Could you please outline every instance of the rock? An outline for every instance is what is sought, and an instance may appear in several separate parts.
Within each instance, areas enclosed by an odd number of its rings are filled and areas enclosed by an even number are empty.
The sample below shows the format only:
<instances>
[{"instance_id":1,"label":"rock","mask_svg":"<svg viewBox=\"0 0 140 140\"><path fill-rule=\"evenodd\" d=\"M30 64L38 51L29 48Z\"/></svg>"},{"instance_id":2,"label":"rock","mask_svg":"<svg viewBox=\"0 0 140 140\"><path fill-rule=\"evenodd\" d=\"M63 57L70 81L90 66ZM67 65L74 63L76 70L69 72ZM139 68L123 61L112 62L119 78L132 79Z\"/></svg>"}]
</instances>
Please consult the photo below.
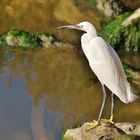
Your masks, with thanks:
<instances>
[{"instance_id":1,"label":"rock","mask_svg":"<svg viewBox=\"0 0 140 140\"><path fill-rule=\"evenodd\" d=\"M6 39L5 37L7 45L12 46L16 45L18 42L18 41L14 36L11 35L7 36L6 35Z\"/></svg>"},{"instance_id":2,"label":"rock","mask_svg":"<svg viewBox=\"0 0 140 140\"><path fill-rule=\"evenodd\" d=\"M13 29L6 32L1 35L0 36L0 43L1 47L17 47L26 49L45 47L64 46L63 45L64 43L53 35L49 33L33 33L20 30L16 29Z\"/></svg>"},{"instance_id":3,"label":"rock","mask_svg":"<svg viewBox=\"0 0 140 140\"><path fill-rule=\"evenodd\" d=\"M133 135L140 136L140 125L139 124L131 123L116 123L115 125L116 127L121 129L122 130L128 135Z\"/></svg>"},{"instance_id":4,"label":"rock","mask_svg":"<svg viewBox=\"0 0 140 140\"><path fill-rule=\"evenodd\" d=\"M74 128L76 129L71 129L67 130L64 136L64 140L82 140L83 139L82 136L81 132L81 128Z\"/></svg>"},{"instance_id":5,"label":"rock","mask_svg":"<svg viewBox=\"0 0 140 140\"><path fill-rule=\"evenodd\" d=\"M125 9L127 9L123 3L123 2L116 0L97 0L97 5L96 6L99 10L103 11L105 15L110 16L114 16L118 15L123 12L127 10Z\"/></svg>"},{"instance_id":6,"label":"rock","mask_svg":"<svg viewBox=\"0 0 140 140\"><path fill-rule=\"evenodd\" d=\"M134 21L140 18L140 8L138 8L134 13L127 18L122 22L122 26L126 26L125 27L131 24L133 24Z\"/></svg>"},{"instance_id":7,"label":"rock","mask_svg":"<svg viewBox=\"0 0 140 140\"><path fill-rule=\"evenodd\" d=\"M50 47L59 46L64 46L64 42L59 39L53 35L49 33L41 33L37 35L38 37L41 41L41 46L46 48Z\"/></svg>"},{"instance_id":8,"label":"rock","mask_svg":"<svg viewBox=\"0 0 140 140\"><path fill-rule=\"evenodd\" d=\"M101 123L98 125L94 127L92 127L94 124L94 122L89 122L84 124L80 127L72 129L68 129L65 133L63 137L64 140L108 140L117 139L126 140L126 138L130 138L128 139L131 140L132 136L128 136L131 135L140 136L140 126L139 124L129 123L117 123L113 124L107 121L101 120Z\"/></svg>"}]
</instances>

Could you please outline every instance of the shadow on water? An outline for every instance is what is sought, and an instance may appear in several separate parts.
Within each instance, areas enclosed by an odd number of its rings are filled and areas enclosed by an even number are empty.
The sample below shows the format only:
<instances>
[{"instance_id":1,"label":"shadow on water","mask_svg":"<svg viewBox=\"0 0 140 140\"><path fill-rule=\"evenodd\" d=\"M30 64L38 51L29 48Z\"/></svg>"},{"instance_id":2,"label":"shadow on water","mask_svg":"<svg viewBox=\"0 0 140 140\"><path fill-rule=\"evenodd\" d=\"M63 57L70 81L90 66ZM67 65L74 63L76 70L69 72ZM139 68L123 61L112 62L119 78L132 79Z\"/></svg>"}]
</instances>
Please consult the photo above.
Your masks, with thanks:
<instances>
[{"instance_id":1,"label":"shadow on water","mask_svg":"<svg viewBox=\"0 0 140 140\"><path fill-rule=\"evenodd\" d=\"M76 51L76 49L70 48L57 49L49 48L47 49L36 50L28 51L6 50L1 49L0 54L0 113L0 124L1 122L0 131L0 139L7 140L26 140L32 140L30 139L39 140L60 140L62 132L68 127L76 124L80 124L85 121L89 121L93 119L96 119L98 114L101 103L101 90L100 85L98 81L89 68L86 59L83 54ZM116 121L123 121L138 122L140 113L140 104L138 101L134 103L126 105L120 102L120 100L116 99L116 103L115 118ZM106 118L109 116L109 103L107 103L103 117ZM132 114L129 110L133 110Z\"/></svg>"}]
</instances>

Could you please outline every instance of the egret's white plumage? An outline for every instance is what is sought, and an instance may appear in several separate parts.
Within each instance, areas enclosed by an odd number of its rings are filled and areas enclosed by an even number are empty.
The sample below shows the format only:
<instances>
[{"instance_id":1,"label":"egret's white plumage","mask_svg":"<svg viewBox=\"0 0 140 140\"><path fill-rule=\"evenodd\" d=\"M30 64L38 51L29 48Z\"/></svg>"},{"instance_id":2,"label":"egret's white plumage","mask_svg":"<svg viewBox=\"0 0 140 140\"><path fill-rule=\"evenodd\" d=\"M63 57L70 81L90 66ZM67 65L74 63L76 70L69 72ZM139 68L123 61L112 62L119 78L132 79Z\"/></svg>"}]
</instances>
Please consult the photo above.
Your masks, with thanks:
<instances>
[{"instance_id":1,"label":"egret's white plumage","mask_svg":"<svg viewBox=\"0 0 140 140\"><path fill-rule=\"evenodd\" d=\"M131 90L130 85L128 82L121 62L120 59L117 54L114 50L105 40L98 36L96 30L92 24L88 22L84 21L86 22L82 22L76 25L73 25L63 26L59 28L66 28L64 27L81 30L87 32L83 34L81 38L81 43L83 51L89 62L90 67L95 74L98 78L102 85L106 85L112 92L114 94L120 98L120 100L124 102L124 103L128 103L133 101L136 99L136 95L133 94Z\"/></svg>"},{"instance_id":2,"label":"egret's white plumage","mask_svg":"<svg viewBox=\"0 0 140 140\"><path fill-rule=\"evenodd\" d=\"M94 27L91 23L87 22L83 22L77 25L81 26L84 31L86 31L87 32L82 35L81 40L82 48L89 62L90 67L98 78L100 82L108 87L114 94L120 98L120 100L124 102L125 103L131 102L136 99L136 95L133 94L131 90L130 85L127 80L121 61L117 54L111 46L107 43L100 37L98 37L97 33Z\"/></svg>"},{"instance_id":3,"label":"egret's white plumage","mask_svg":"<svg viewBox=\"0 0 140 140\"><path fill-rule=\"evenodd\" d=\"M101 37L94 37L90 42L85 45L87 46L83 45L86 44L82 42L84 42L84 40L83 36L81 41L82 43L82 48L89 62L90 67L98 78L101 83L105 85L116 95L125 103L127 103L132 101L136 98L130 90L130 86L125 75L122 65L119 58L113 49L108 45L106 43ZM86 35L85 33L84 37Z\"/></svg>"}]
</instances>

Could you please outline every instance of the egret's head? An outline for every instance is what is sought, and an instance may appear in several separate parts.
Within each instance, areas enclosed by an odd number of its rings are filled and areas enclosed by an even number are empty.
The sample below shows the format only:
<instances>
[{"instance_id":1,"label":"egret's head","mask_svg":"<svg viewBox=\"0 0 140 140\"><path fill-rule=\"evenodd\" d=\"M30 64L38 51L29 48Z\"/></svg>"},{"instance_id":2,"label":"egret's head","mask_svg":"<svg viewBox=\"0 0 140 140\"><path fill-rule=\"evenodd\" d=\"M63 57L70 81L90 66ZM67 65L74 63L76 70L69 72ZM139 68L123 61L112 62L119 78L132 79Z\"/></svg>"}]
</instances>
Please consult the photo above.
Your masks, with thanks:
<instances>
[{"instance_id":1,"label":"egret's head","mask_svg":"<svg viewBox=\"0 0 140 140\"><path fill-rule=\"evenodd\" d=\"M80 30L86 31L84 32L88 32L92 30L95 30L94 26L89 22L85 21L83 22L82 22L76 25L80 28Z\"/></svg>"},{"instance_id":2,"label":"egret's head","mask_svg":"<svg viewBox=\"0 0 140 140\"><path fill-rule=\"evenodd\" d=\"M64 28L75 29L84 31L88 33L92 32L96 32L95 28L94 27L90 22L85 21L78 24L74 25L69 25L58 27L59 28Z\"/></svg>"}]
</instances>

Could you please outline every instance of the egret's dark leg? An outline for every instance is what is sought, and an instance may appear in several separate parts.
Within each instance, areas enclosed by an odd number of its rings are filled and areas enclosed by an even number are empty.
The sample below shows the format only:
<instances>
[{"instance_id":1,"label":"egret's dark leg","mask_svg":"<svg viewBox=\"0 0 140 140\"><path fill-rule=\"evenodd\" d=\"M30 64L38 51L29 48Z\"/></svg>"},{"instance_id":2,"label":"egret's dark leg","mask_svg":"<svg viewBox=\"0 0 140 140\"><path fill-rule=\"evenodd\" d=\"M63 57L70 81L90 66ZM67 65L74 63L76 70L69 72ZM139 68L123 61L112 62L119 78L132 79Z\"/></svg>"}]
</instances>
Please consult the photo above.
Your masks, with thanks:
<instances>
[{"instance_id":1,"label":"egret's dark leg","mask_svg":"<svg viewBox=\"0 0 140 140\"><path fill-rule=\"evenodd\" d=\"M111 112L110 121L113 121L114 108L114 97L115 97L113 93L111 95Z\"/></svg>"},{"instance_id":2,"label":"egret's dark leg","mask_svg":"<svg viewBox=\"0 0 140 140\"><path fill-rule=\"evenodd\" d=\"M106 97L107 97L104 85L102 84L103 99L102 104L98 118L98 121L100 121L103 111L106 101Z\"/></svg>"}]
</instances>

